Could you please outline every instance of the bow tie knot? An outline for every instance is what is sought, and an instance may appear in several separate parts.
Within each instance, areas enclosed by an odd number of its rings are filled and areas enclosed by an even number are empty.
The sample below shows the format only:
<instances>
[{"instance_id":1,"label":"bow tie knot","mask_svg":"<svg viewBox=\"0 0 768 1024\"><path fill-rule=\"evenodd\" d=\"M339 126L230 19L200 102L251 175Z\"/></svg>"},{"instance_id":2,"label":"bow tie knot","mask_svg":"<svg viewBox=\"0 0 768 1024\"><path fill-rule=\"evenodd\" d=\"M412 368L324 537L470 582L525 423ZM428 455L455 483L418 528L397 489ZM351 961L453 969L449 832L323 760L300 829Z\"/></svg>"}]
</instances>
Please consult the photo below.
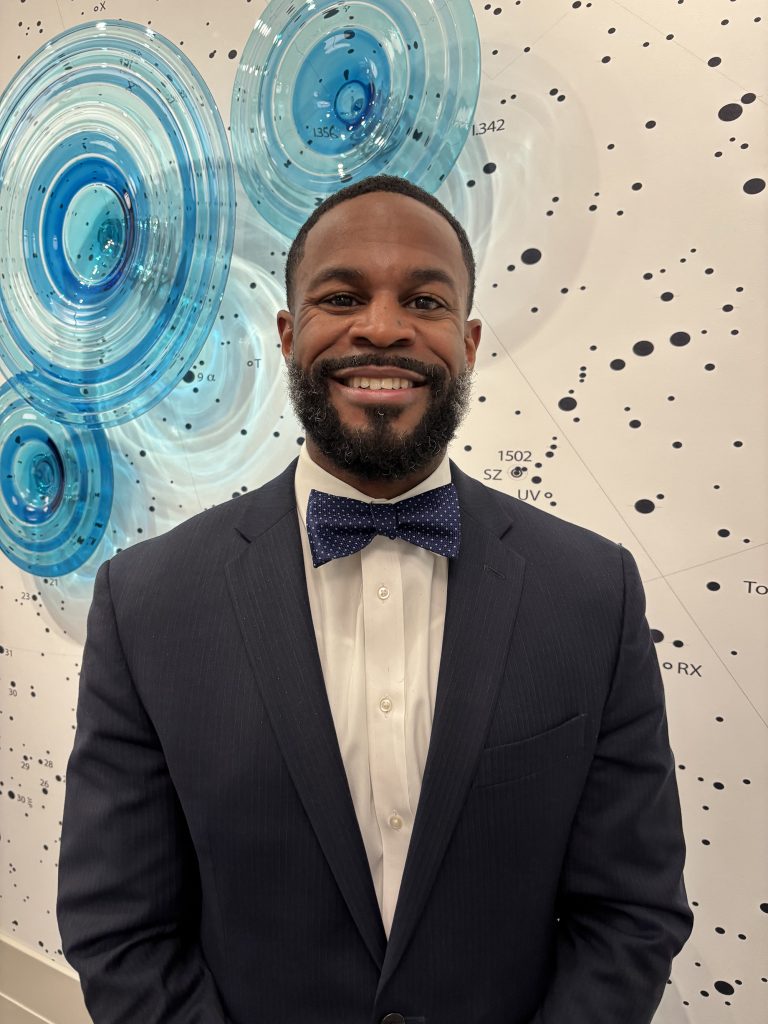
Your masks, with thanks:
<instances>
[{"instance_id":1,"label":"bow tie knot","mask_svg":"<svg viewBox=\"0 0 768 1024\"><path fill-rule=\"evenodd\" d=\"M371 502L369 506L373 524L376 534L385 535L391 539L396 539L398 522L397 505L402 503L391 504L375 503Z\"/></svg>"},{"instance_id":2,"label":"bow tie knot","mask_svg":"<svg viewBox=\"0 0 768 1024\"><path fill-rule=\"evenodd\" d=\"M333 559L355 553L365 547L378 535L402 539L446 557L454 557L458 554L460 541L460 519L458 497L454 484L448 484L400 501L385 503L365 502L312 489L309 497L306 520L308 538L315 568Z\"/></svg>"}]
</instances>

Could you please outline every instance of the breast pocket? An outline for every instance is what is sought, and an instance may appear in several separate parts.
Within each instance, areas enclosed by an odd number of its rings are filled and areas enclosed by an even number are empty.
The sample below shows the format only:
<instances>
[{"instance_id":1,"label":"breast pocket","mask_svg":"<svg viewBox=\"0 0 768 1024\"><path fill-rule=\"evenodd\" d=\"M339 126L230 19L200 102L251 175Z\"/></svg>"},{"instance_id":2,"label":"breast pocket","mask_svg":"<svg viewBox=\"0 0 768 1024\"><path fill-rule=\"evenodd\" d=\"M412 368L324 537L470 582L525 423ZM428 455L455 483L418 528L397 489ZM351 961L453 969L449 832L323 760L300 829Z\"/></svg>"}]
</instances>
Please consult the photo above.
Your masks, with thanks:
<instances>
[{"instance_id":1,"label":"breast pocket","mask_svg":"<svg viewBox=\"0 0 768 1024\"><path fill-rule=\"evenodd\" d=\"M476 788L494 785L523 778L541 771L578 754L584 747L585 730L587 714L580 714L551 729L521 741L486 748L482 751L474 782Z\"/></svg>"}]
</instances>

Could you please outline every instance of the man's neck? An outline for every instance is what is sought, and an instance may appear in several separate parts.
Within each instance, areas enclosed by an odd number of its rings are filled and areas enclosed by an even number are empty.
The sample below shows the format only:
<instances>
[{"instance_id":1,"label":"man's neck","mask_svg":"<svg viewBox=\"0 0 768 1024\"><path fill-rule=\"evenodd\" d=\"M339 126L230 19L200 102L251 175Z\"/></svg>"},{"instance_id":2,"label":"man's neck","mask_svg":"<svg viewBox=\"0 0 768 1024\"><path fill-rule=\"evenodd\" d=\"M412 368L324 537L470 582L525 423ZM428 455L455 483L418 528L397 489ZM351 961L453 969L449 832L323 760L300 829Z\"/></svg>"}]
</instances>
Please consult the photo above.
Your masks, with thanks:
<instances>
[{"instance_id":1,"label":"man's neck","mask_svg":"<svg viewBox=\"0 0 768 1024\"><path fill-rule=\"evenodd\" d=\"M370 497L390 499L407 492L431 475L438 467L445 455L445 449L441 450L428 465L419 471L397 480L383 479L364 479L347 472L320 452L312 440L307 436L306 443L308 453L313 462L332 475Z\"/></svg>"}]
</instances>

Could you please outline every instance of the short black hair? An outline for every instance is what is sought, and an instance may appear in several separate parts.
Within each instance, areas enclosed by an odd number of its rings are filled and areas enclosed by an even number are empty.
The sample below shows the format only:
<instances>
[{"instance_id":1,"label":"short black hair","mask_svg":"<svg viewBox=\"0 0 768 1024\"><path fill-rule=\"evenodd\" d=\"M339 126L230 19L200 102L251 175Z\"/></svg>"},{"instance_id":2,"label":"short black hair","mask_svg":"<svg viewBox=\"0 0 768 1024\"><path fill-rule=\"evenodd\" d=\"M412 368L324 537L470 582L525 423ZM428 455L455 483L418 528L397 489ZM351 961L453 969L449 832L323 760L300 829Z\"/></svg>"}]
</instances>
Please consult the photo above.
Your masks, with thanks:
<instances>
[{"instance_id":1,"label":"short black hair","mask_svg":"<svg viewBox=\"0 0 768 1024\"><path fill-rule=\"evenodd\" d=\"M449 212L445 206L430 193L404 178L383 174L365 178L333 193L320 203L302 225L294 239L288 252L285 269L285 285L288 308L292 310L295 275L304 254L305 244L308 233L325 213L346 201L367 194L381 192L401 194L419 201L439 214L450 224L458 238L469 281L467 316L471 310L474 300L476 269L474 254L466 232L458 220Z\"/></svg>"}]
</instances>

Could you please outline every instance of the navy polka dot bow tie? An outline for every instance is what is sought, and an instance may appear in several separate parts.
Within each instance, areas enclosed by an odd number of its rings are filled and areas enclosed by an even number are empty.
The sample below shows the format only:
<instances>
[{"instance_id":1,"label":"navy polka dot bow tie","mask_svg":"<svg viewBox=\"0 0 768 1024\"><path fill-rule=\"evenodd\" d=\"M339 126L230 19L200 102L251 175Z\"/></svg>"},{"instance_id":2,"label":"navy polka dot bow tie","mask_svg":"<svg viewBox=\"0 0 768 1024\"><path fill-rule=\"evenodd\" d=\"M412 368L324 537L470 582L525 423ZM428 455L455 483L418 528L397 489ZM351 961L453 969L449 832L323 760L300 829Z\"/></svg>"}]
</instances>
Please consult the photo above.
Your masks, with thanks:
<instances>
[{"instance_id":1,"label":"navy polka dot bow tie","mask_svg":"<svg viewBox=\"0 0 768 1024\"><path fill-rule=\"evenodd\" d=\"M333 559L353 554L366 546L379 534L402 539L447 557L456 557L460 543L460 520L458 496L454 484L448 484L401 501L386 504L360 501L311 489L308 503L306 523L314 568L318 567Z\"/></svg>"}]
</instances>

